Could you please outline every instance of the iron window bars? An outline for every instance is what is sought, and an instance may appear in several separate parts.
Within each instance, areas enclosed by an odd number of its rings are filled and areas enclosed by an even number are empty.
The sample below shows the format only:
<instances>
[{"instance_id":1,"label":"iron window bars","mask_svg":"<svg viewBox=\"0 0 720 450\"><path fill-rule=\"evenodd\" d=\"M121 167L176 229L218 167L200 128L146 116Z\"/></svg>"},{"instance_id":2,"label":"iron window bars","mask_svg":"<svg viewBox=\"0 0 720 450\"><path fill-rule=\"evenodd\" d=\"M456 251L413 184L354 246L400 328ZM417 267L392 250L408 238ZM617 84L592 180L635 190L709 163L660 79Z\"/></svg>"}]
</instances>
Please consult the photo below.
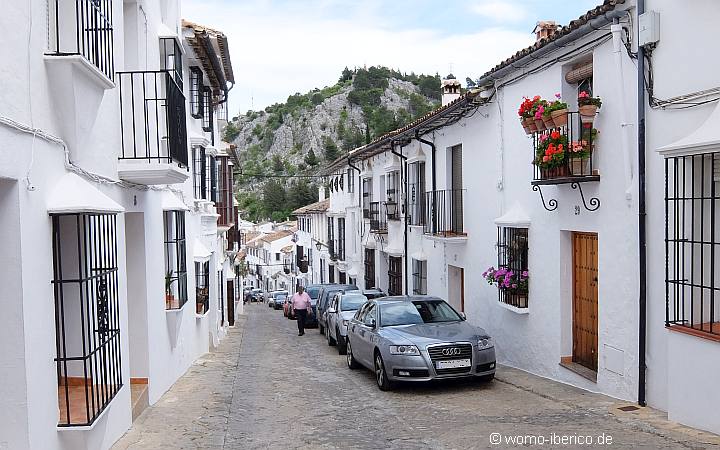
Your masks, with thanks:
<instances>
[{"instance_id":1,"label":"iron window bars","mask_svg":"<svg viewBox=\"0 0 720 450\"><path fill-rule=\"evenodd\" d=\"M513 273L511 279L516 283L511 283L509 287L502 287L498 281L498 298L500 302L519 308L528 308L528 296L527 281L523 282L520 280L528 278L522 273L527 273L528 267L528 228L498 227L498 238L497 242L498 262L498 268L509 270ZM516 285L515 289L511 286Z\"/></svg>"},{"instance_id":2,"label":"iron window bars","mask_svg":"<svg viewBox=\"0 0 720 450\"><path fill-rule=\"evenodd\" d=\"M388 295L391 296L398 295L402 295L402 258L390 256L389 259L388 280Z\"/></svg>"},{"instance_id":3,"label":"iron window bars","mask_svg":"<svg viewBox=\"0 0 720 450\"><path fill-rule=\"evenodd\" d=\"M399 187L400 185L400 171L392 171L387 174L386 204L386 211L389 204L391 207L392 213L388 212L387 217L390 220L400 220L400 213L399 209L400 203L398 194L400 191Z\"/></svg>"},{"instance_id":4,"label":"iron window bars","mask_svg":"<svg viewBox=\"0 0 720 450\"><path fill-rule=\"evenodd\" d=\"M594 145L593 140L594 131L592 122L583 124L579 112L568 112L567 125L544 130L533 134L533 159L534 165L533 184L561 184L582 181L595 181L600 180L593 162ZM556 167L548 168L543 168L534 162L541 162L545 151L551 142L558 149L557 142L563 143L563 159ZM553 140L554 132L558 138ZM582 157L574 157L574 155L585 155Z\"/></svg>"},{"instance_id":5,"label":"iron window bars","mask_svg":"<svg viewBox=\"0 0 720 450\"><path fill-rule=\"evenodd\" d=\"M365 289L375 288L375 249L365 249L364 269L364 275Z\"/></svg>"},{"instance_id":6,"label":"iron window bars","mask_svg":"<svg viewBox=\"0 0 720 450\"><path fill-rule=\"evenodd\" d=\"M192 66L190 69L190 108L191 116L196 119L201 119L203 116L203 88L204 90L203 74L202 70L196 66Z\"/></svg>"},{"instance_id":7,"label":"iron window bars","mask_svg":"<svg viewBox=\"0 0 720 450\"><path fill-rule=\"evenodd\" d=\"M412 263L413 265L413 294L418 295L427 295L427 261L417 260L413 259Z\"/></svg>"},{"instance_id":8,"label":"iron window bars","mask_svg":"<svg viewBox=\"0 0 720 450\"><path fill-rule=\"evenodd\" d=\"M217 271L218 283L218 311L221 316L221 320L220 325L223 326L225 325L225 295L223 270Z\"/></svg>"},{"instance_id":9,"label":"iron window bars","mask_svg":"<svg viewBox=\"0 0 720 450\"><path fill-rule=\"evenodd\" d=\"M327 234L328 240L327 245L329 254L331 260L337 260L337 254L335 246L334 220L333 217L327 217Z\"/></svg>"},{"instance_id":10,"label":"iron window bars","mask_svg":"<svg viewBox=\"0 0 720 450\"><path fill-rule=\"evenodd\" d=\"M444 237L465 236L464 227L464 189L430 191L425 193L424 212L425 217L424 224L424 233Z\"/></svg>"},{"instance_id":11,"label":"iron window bars","mask_svg":"<svg viewBox=\"0 0 720 450\"><path fill-rule=\"evenodd\" d=\"M206 179L205 183L206 189L205 197L204 198L217 203L217 195L218 191L217 186L217 162L216 157L211 155L207 155L205 167L205 175Z\"/></svg>"},{"instance_id":12,"label":"iron window bars","mask_svg":"<svg viewBox=\"0 0 720 450\"><path fill-rule=\"evenodd\" d=\"M118 72L119 88L122 150L119 160L144 160L150 163L171 163L175 161L182 167L188 167L188 156L185 100L181 85L177 84L169 71L133 71L131 72Z\"/></svg>"},{"instance_id":13,"label":"iron window bars","mask_svg":"<svg viewBox=\"0 0 720 450\"><path fill-rule=\"evenodd\" d=\"M425 195L425 162L420 161L409 164L409 172L409 216L409 224L417 226L425 225L426 221L424 193Z\"/></svg>"},{"instance_id":14,"label":"iron window bars","mask_svg":"<svg viewBox=\"0 0 720 450\"><path fill-rule=\"evenodd\" d=\"M220 217L218 221L218 225L223 226L232 226L235 222L233 215L234 208L233 195L233 175L229 161L229 157L225 156L218 156L217 161L218 173L217 177L218 183L218 193L216 201L216 208Z\"/></svg>"},{"instance_id":15,"label":"iron window bars","mask_svg":"<svg viewBox=\"0 0 720 450\"><path fill-rule=\"evenodd\" d=\"M370 218L370 205L372 201L372 178L362 178L362 200L363 214L363 218Z\"/></svg>"},{"instance_id":16,"label":"iron window bars","mask_svg":"<svg viewBox=\"0 0 720 450\"><path fill-rule=\"evenodd\" d=\"M193 194L195 199L207 199L206 175L205 177L206 169L206 164L207 160L204 147L195 146L192 148L193 156Z\"/></svg>"},{"instance_id":17,"label":"iron window bars","mask_svg":"<svg viewBox=\"0 0 720 450\"><path fill-rule=\"evenodd\" d=\"M205 132L213 132L213 110L212 91L209 86L204 86L202 92L203 117L202 118L202 127Z\"/></svg>"},{"instance_id":18,"label":"iron window bars","mask_svg":"<svg viewBox=\"0 0 720 450\"><path fill-rule=\"evenodd\" d=\"M209 310L209 261L204 262L195 262L196 290L196 313L201 315L207 313Z\"/></svg>"},{"instance_id":19,"label":"iron window bars","mask_svg":"<svg viewBox=\"0 0 720 450\"><path fill-rule=\"evenodd\" d=\"M120 335L120 318L118 293L117 236L116 214L52 214L53 278L56 331L56 368L58 383L59 427L86 426L92 424L110 403L122 387L122 373Z\"/></svg>"},{"instance_id":20,"label":"iron window bars","mask_svg":"<svg viewBox=\"0 0 720 450\"><path fill-rule=\"evenodd\" d=\"M51 0L48 4L49 44L48 55L57 56L81 56L94 66L110 80L114 80L114 64L112 10L112 0L79 0L73 1Z\"/></svg>"},{"instance_id":21,"label":"iron window bars","mask_svg":"<svg viewBox=\"0 0 720 450\"><path fill-rule=\"evenodd\" d=\"M182 92L183 88L182 55L177 39L170 37L165 38L160 38L161 70L165 71L171 74L175 82L179 87Z\"/></svg>"},{"instance_id":22,"label":"iron window bars","mask_svg":"<svg viewBox=\"0 0 720 450\"><path fill-rule=\"evenodd\" d=\"M345 218L338 218L338 225L337 223L338 231L338 245L337 243L338 251L338 260L344 261L346 257L346 253L345 249L346 245L345 238Z\"/></svg>"},{"instance_id":23,"label":"iron window bars","mask_svg":"<svg viewBox=\"0 0 720 450\"><path fill-rule=\"evenodd\" d=\"M716 217L720 196L718 191L720 180L720 152L670 157L665 159L665 198L666 220L665 240L666 264L666 326L676 326L717 337L720 333L720 308L718 304L718 273L720 253Z\"/></svg>"},{"instance_id":24,"label":"iron window bars","mask_svg":"<svg viewBox=\"0 0 720 450\"><path fill-rule=\"evenodd\" d=\"M371 232L386 233L388 229L387 218L387 211L386 202L371 202L369 211L370 227Z\"/></svg>"},{"instance_id":25,"label":"iron window bars","mask_svg":"<svg viewBox=\"0 0 720 450\"><path fill-rule=\"evenodd\" d=\"M187 301L187 276L186 253L185 216L185 212L180 210L172 210L168 211L164 211L164 242L165 250L164 254L165 264L166 302L166 309L170 310L181 309Z\"/></svg>"}]
</instances>

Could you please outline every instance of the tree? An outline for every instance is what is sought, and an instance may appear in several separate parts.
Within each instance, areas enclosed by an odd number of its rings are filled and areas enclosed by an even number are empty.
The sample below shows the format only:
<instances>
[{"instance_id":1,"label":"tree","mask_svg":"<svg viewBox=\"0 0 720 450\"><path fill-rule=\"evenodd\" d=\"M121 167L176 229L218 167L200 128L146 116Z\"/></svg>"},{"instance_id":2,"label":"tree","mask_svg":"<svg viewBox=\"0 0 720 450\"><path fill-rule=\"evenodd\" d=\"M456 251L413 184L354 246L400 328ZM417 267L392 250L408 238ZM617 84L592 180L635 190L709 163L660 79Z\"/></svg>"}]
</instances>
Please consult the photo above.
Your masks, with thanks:
<instances>
[{"instance_id":1,"label":"tree","mask_svg":"<svg viewBox=\"0 0 720 450\"><path fill-rule=\"evenodd\" d=\"M240 134L240 130L233 122L229 122L225 128L224 133L223 140L230 143L234 141Z\"/></svg>"},{"instance_id":2,"label":"tree","mask_svg":"<svg viewBox=\"0 0 720 450\"><path fill-rule=\"evenodd\" d=\"M325 160L329 162L337 159L340 155L340 151L337 145L332 139L327 136L323 136L323 143Z\"/></svg>"},{"instance_id":3,"label":"tree","mask_svg":"<svg viewBox=\"0 0 720 450\"><path fill-rule=\"evenodd\" d=\"M346 81L352 80L353 72L346 66L342 72L339 82L342 83Z\"/></svg>"},{"instance_id":4,"label":"tree","mask_svg":"<svg viewBox=\"0 0 720 450\"><path fill-rule=\"evenodd\" d=\"M266 217L272 217L273 214L278 212L283 213L286 211L286 191L282 184L275 180L271 180L265 183L263 190L263 208Z\"/></svg>"},{"instance_id":5,"label":"tree","mask_svg":"<svg viewBox=\"0 0 720 450\"><path fill-rule=\"evenodd\" d=\"M306 155L304 159L305 163L309 166L313 167L317 165L318 165L319 161L313 149L310 149Z\"/></svg>"},{"instance_id":6,"label":"tree","mask_svg":"<svg viewBox=\"0 0 720 450\"><path fill-rule=\"evenodd\" d=\"M276 154L277 155L273 155L272 160L272 169L275 173L279 173L283 172L284 168L284 165L281 156Z\"/></svg>"},{"instance_id":7,"label":"tree","mask_svg":"<svg viewBox=\"0 0 720 450\"><path fill-rule=\"evenodd\" d=\"M287 196L287 202L291 211L315 202L318 200L318 194L317 189L309 184L307 180L299 180L290 185Z\"/></svg>"}]
</instances>

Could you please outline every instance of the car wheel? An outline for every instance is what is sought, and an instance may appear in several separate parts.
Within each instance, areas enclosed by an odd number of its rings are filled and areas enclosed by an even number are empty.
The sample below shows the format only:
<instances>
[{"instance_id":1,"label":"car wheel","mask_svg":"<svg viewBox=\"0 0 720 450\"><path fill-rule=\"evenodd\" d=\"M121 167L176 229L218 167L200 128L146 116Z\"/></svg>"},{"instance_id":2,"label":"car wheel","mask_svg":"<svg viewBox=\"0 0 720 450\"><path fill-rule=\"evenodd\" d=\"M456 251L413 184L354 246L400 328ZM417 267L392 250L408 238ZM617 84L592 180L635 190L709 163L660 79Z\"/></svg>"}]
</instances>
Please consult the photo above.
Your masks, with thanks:
<instances>
[{"instance_id":1,"label":"car wheel","mask_svg":"<svg viewBox=\"0 0 720 450\"><path fill-rule=\"evenodd\" d=\"M494 374L490 374L477 377L479 382L483 382L483 383L487 382L491 382L494 378L495 374L493 373Z\"/></svg>"},{"instance_id":2,"label":"car wheel","mask_svg":"<svg viewBox=\"0 0 720 450\"><path fill-rule=\"evenodd\" d=\"M359 367L358 363L355 359L352 352L352 348L349 339L347 343L346 359L348 368L352 370L356 369Z\"/></svg>"},{"instance_id":3,"label":"car wheel","mask_svg":"<svg viewBox=\"0 0 720 450\"><path fill-rule=\"evenodd\" d=\"M326 334L328 346L333 346L337 343L335 341L331 336L328 328L326 331Z\"/></svg>"},{"instance_id":4,"label":"car wheel","mask_svg":"<svg viewBox=\"0 0 720 450\"><path fill-rule=\"evenodd\" d=\"M392 389L392 384L388 378L380 352L376 352L375 357L375 370L376 380L378 387L381 391L388 391Z\"/></svg>"},{"instance_id":5,"label":"car wheel","mask_svg":"<svg viewBox=\"0 0 720 450\"><path fill-rule=\"evenodd\" d=\"M339 331L339 329L336 329L336 340L338 352L341 356L342 355L346 354L347 350L347 338L343 339Z\"/></svg>"}]
</instances>

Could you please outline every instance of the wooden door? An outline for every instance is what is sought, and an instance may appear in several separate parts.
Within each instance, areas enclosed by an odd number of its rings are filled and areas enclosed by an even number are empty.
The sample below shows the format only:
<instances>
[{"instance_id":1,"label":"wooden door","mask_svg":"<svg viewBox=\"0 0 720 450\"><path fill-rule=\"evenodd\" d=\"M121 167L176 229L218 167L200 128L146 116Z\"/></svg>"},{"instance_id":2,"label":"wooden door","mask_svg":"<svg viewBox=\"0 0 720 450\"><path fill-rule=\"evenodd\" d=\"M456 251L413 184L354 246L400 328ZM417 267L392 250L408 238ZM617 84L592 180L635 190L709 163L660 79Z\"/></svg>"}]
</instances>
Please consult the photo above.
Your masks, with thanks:
<instances>
[{"instance_id":1,"label":"wooden door","mask_svg":"<svg viewBox=\"0 0 720 450\"><path fill-rule=\"evenodd\" d=\"M594 371L598 369L598 238L597 234L585 233L574 233L573 238L573 361Z\"/></svg>"},{"instance_id":2,"label":"wooden door","mask_svg":"<svg viewBox=\"0 0 720 450\"><path fill-rule=\"evenodd\" d=\"M235 312L234 310L235 302L234 281L228 279L227 283L228 301L227 305L228 315L228 322L230 326L234 326L235 318Z\"/></svg>"}]
</instances>

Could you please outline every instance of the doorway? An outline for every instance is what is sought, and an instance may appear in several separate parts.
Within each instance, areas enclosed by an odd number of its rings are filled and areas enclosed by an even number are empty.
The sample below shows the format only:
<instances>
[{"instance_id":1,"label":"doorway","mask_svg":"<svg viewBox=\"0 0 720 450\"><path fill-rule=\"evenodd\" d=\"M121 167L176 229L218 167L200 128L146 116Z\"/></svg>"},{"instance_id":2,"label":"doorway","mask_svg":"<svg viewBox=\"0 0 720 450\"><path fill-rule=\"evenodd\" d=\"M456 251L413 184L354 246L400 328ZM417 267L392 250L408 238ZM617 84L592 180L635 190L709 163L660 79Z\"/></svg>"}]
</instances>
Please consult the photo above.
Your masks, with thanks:
<instances>
[{"instance_id":1,"label":"doorway","mask_svg":"<svg viewBox=\"0 0 720 450\"><path fill-rule=\"evenodd\" d=\"M450 305L458 311L460 312L464 312L464 268L456 267L448 264L448 297Z\"/></svg>"},{"instance_id":2,"label":"doorway","mask_svg":"<svg viewBox=\"0 0 720 450\"><path fill-rule=\"evenodd\" d=\"M573 340L572 361L596 372L598 368L598 235L593 233L573 233L573 295L572 334Z\"/></svg>"}]
</instances>

